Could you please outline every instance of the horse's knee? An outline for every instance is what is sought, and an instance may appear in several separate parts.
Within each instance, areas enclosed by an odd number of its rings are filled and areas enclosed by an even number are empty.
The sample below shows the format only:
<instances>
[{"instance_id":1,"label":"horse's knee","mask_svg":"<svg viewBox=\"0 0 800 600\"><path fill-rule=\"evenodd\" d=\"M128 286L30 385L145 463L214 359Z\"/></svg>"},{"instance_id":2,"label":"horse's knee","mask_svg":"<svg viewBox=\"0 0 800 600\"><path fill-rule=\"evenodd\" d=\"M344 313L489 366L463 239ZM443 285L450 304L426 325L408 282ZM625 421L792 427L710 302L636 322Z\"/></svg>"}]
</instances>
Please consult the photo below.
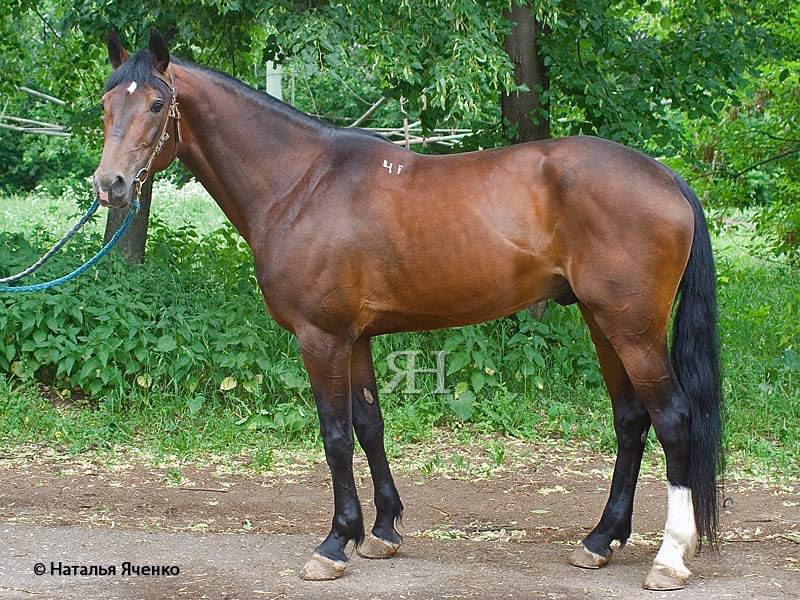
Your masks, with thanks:
<instances>
[{"instance_id":1,"label":"horse's knee","mask_svg":"<svg viewBox=\"0 0 800 600\"><path fill-rule=\"evenodd\" d=\"M333 429L323 433L323 444L325 449L326 457L329 467L333 470L344 468L351 469L354 450L354 439L351 431L350 433L337 429Z\"/></svg>"},{"instance_id":2,"label":"horse's knee","mask_svg":"<svg viewBox=\"0 0 800 600\"><path fill-rule=\"evenodd\" d=\"M353 422L355 431L361 445L367 452L377 444L382 444L384 436L384 423L381 415L377 411L373 414L369 414L363 409L359 409L353 411Z\"/></svg>"}]
</instances>

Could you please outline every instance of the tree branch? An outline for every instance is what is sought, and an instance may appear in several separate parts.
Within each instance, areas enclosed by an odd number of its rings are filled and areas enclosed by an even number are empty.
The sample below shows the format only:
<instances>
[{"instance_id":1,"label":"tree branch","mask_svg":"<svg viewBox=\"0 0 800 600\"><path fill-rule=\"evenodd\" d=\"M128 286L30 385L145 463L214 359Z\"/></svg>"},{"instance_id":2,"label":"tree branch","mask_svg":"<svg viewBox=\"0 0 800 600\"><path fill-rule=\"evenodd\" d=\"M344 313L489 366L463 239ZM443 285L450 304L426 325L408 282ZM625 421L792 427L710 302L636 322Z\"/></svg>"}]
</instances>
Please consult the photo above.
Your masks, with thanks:
<instances>
[{"instance_id":1,"label":"tree branch","mask_svg":"<svg viewBox=\"0 0 800 600\"><path fill-rule=\"evenodd\" d=\"M768 132L757 129L750 129L755 133L757 133L778 141L780 141L800 144L800 139L792 138L787 138L775 135Z\"/></svg>"},{"instance_id":2,"label":"tree branch","mask_svg":"<svg viewBox=\"0 0 800 600\"><path fill-rule=\"evenodd\" d=\"M737 179L746 173L766 164L776 161L796 153L800 152L800 145L792 149L787 150L752 164L740 170L733 173L722 173L713 171L700 174L687 178L687 181L691 181L710 177L719 176L732 179Z\"/></svg>"},{"instance_id":3,"label":"tree branch","mask_svg":"<svg viewBox=\"0 0 800 600\"><path fill-rule=\"evenodd\" d=\"M40 11L32 4L32 10L56 39L64 50L70 55L70 51L61 36L50 23L46 17L39 12ZM75 69L75 70L86 92L90 94L91 90L86 80L83 73L80 69Z\"/></svg>"},{"instance_id":4,"label":"tree branch","mask_svg":"<svg viewBox=\"0 0 800 600\"><path fill-rule=\"evenodd\" d=\"M357 127L373 114L375 110L381 106L385 102L386 98L382 95L377 101L370 106L368 110L352 123L347 127Z\"/></svg>"},{"instance_id":5,"label":"tree branch","mask_svg":"<svg viewBox=\"0 0 800 600\"><path fill-rule=\"evenodd\" d=\"M52 96L32 89L25 86L17 86L17 89L28 94L57 104L62 106L66 105L66 102L58 98Z\"/></svg>"}]
</instances>

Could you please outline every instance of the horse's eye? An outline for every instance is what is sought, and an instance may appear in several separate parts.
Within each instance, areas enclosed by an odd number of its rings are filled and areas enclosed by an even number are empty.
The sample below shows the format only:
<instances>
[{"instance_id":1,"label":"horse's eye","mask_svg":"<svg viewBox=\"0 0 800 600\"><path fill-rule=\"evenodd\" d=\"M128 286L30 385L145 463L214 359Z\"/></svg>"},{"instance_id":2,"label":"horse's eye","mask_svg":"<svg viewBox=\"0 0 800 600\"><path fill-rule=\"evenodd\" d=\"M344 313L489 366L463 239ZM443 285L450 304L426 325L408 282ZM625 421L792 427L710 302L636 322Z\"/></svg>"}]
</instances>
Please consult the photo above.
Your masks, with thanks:
<instances>
[{"instance_id":1,"label":"horse's eye","mask_svg":"<svg viewBox=\"0 0 800 600\"><path fill-rule=\"evenodd\" d=\"M155 113L159 113L162 109L164 105L163 101L157 100L151 105L150 110L151 112Z\"/></svg>"},{"instance_id":2,"label":"horse's eye","mask_svg":"<svg viewBox=\"0 0 800 600\"><path fill-rule=\"evenodd\" d=\"M104 112L105 112L105 105L102 101L101 103L101 111Z\"/></svg>"}]
</instances>

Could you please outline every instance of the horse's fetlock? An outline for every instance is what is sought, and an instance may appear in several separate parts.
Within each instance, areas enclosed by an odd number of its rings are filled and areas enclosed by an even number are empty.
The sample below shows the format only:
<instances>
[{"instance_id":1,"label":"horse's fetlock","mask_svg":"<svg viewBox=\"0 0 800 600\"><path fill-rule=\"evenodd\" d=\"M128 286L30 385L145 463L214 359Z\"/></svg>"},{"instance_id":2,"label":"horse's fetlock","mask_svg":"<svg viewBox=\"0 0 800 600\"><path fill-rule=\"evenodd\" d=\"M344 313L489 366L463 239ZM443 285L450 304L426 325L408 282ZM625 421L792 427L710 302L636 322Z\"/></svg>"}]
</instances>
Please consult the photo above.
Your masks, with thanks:
<instances>
[{"instance_id":1,"label":"horse's fetlock","mask_svg":"<svg viewBox=\"0 0 800 600\"><path fill-rule=\"evenodd\" d=\"M341 511L335 515L334 522L334 529L347 539L363 539L364 533L363 517L360 509L353 508Z\"/></svg>"}]
</instances>

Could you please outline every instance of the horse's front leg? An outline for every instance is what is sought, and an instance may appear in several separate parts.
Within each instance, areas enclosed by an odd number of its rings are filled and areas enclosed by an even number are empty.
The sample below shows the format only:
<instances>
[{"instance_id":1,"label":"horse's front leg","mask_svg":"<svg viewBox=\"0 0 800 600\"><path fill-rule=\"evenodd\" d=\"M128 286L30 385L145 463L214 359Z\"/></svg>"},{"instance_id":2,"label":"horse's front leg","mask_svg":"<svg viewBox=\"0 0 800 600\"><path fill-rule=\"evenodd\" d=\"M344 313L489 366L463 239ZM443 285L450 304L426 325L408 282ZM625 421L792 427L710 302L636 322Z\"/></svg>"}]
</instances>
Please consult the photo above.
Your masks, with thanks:
<instances>
[{"instance_id":1,"label":"horse's front leg","mask_svg":"<svg viewBox=\"0 0 800 600\"><path fill-rule=\"evenodd\" d=\"M348 560L345 548L351 540L358 546L364 539L364 530L361 509L356 490L352 465L354 444L350 390L350 371L351 343L346 339L314 329L304 331L298 335L303 359L309 375L316 403L327 461L332 475L334 498L334 513L331 530L326 538L317 548L302 570L301 577L307 580L328 580L338 578L344 573Z\"/></svg>"},{"instance_id":2,"label":"horse's front leg","mask_svg":"<svg viewBox=\"0 0 800 600\"><path fill-rule=\"evenodd\" d=\"M403 506L391 473L384 446L384 424L379 405L377 387L369 338L363 337L356 341L353 348L351 363L351 391L354 429L368 460L373 482L376 513L376 521L371 534L357 551L359 555L365 558L383 559L393 557L402 542L402 538L394 526L402 517Z\"/></svg>"}]
</instances>

